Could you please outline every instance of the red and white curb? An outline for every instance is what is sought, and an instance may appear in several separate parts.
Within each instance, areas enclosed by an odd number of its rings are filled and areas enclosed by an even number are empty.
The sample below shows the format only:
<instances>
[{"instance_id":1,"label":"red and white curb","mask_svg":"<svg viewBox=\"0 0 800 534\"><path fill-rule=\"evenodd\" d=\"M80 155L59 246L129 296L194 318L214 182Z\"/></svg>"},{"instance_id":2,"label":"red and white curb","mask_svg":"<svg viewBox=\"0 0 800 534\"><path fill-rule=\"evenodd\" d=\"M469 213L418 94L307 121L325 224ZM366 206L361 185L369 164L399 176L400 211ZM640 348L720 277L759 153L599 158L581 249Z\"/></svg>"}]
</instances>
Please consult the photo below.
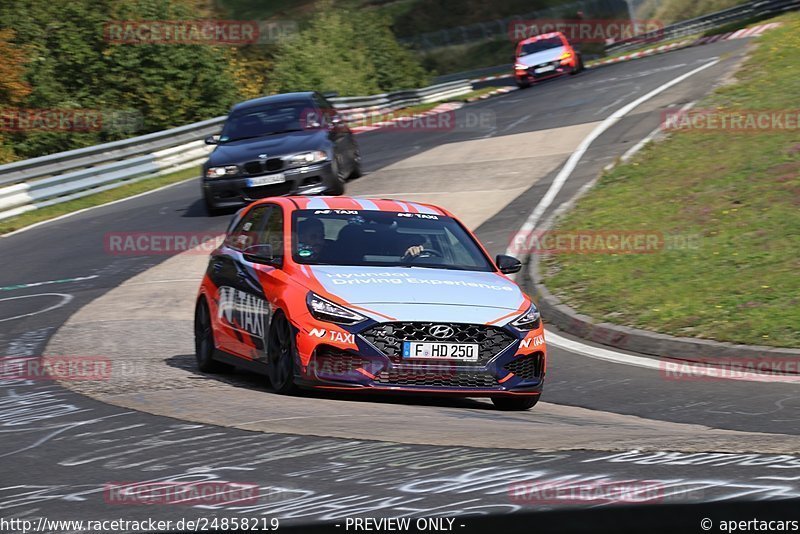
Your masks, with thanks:
<instances>
[{"instance_id":1,"label":"red and white curb","mask_svg":"<svg viewBox=\"0 0 800 534\"><path fill-rule=\"evenodd\" d=\"M498 75L494 75L470 80L470 83L478 83L482 82L508 78L513 76L513 74L502 74Z\"/></svg>"},{"instance_id":2,"label":"red and white curb","mask_svg":"<svg viewBox=\"0 0 800 534\"><path fill-rule=\"evenodd\" d=\"M686 40L636 52L600 61L589 65L590 68L596 66L606 65L616 63L633 60L652 55L659 54L675 50L676 49L692 46L695 42L692 38L688 40Z\"/></svg>"},{"instance_id":3,"label":"red and white curb","mask_svg":"<svg viewBox=\"0 0 800 534\"><path fill-rule=\"evenodd\" d=\"M509 86L507 87L502 87L485 94L467 99L466 102L473 102L487 99L501 94L505 94L519 89L515 86Z\"/></svg>"},{"instance_id":4,"label":"red and white curb","mask_svg":"<svg viewBox=\"0 0 800 534\"><path fill-rule=\"evenodd\" d=\"M409 115L403 115L384 121L369 125L351 127L351 131L356 134L377 130L391 126L399 122L408 122L425 117L453 111L461 108L464 104L460 102L449 102L441 104L430 110L420 113ZM351 121L354 122L361 122L359 121Z\"/></svg>"},{"instance_id":5,"label":"red and white curb","mask_svg":"<svg viewBox=\"0 0 800 534\"><path fill-rule=\"evenodd\" d=\"M750 28L741 29L737 31L700 38L695 43L696 45L707 44L719 41L753 37L759 36L766 31L780 26L779 22L773 22L754 26Z\"/></svg>"}]
</instances>

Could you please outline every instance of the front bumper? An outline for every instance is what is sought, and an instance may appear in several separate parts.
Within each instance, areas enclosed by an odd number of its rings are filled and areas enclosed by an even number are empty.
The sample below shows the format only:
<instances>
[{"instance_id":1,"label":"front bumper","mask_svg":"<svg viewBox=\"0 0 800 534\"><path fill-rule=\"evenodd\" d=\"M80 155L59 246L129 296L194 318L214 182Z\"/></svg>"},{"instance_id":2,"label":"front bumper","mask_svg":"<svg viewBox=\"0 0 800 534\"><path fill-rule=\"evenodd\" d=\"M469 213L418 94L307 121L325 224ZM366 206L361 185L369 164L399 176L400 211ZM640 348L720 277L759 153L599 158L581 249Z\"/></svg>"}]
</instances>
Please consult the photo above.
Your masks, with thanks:
<instances>
[{"instance_id":1,"label":"front bumper","mask_svg":"<svg viewBox=\"0 0 800 534\"><path fill-rule=\"evenodd\" d=\"M386 323L376 323L354 335L348 347L338 346L329 340L342 338L332 335L322 342L299 333L297 337L301 360L297 380L298 385L322 389L374 392L407 393L480 397L539 395L542 391L546 369L546 351L543 342L533 347L529 341L542 338L542 327L522 338L510 329L480 325L465 325L464 336L475 335L474 339L459 339L455 341L472 342L480 340L480 360L472 363L415 359L404 359L391 344L382 343L373 335L375 330L384 327ZM392 342L398 342L399 337L395 337Z\"/></svg>"},{"instance_id":2,"label":"front bumper","mask_svg":"<svg viewBox=\"0 0 800 534\"><path fill-rule=\"evenodd\" d=\"M575 68L573 64L561 65L559 60L547 64L543 64L532 66L525 70L515 70L515 77L518 83L531 83L560 76L566 74L571 73ZM535 72L536 70L547 66L548 65L553 66L555 70L539 73Z\"/></svg>"},{"instance_id":3,"label":"front bumper","mask_svg":"<svg viewBox=\"0 0 800 534\"><path fill-rule=\"evenodd\" d=\"M202 178L202 187L204 196L210 205L216 208L239 207L260 199L274 196L323 194L333 190L338 179L334 172L330 160L319 164L285 170L275 173L266 173L244 177L210 179ZM248 182L249 179L264 176L273 176L277 174L284 174L285 182L279 184L251 187Z\"/></svg>"}]
</instances>

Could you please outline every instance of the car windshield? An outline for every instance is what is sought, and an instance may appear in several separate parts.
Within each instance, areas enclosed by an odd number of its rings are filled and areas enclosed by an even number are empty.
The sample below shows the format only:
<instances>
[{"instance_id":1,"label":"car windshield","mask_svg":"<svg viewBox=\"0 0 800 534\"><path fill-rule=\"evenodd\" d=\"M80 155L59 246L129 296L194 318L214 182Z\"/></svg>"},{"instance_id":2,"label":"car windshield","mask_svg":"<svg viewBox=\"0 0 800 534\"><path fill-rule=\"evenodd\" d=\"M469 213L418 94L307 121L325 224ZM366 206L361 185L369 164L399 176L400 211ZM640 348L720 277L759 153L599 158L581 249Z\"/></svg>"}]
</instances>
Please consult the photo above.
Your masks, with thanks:
<instances>
[{"instance_id":1,"label":"car windshield","mask_svg":"<svg viewBox=\"0 0 800 534\"><path fill-rule=\"evenodd\" d=\"M409 267L414 266L432 268L475 271L494 271L492 265L474 240L460 224L450 217L430 214L357 210L300 210L293 214L292 251L294 261L301 264L316 265L378 266Z\"/></svg>"},{"instance_id":2,"label":"car windshield","mask_svg":"<svg viewBox=\"0 0 800 534\"><path fill-rule=\"evenodd\" d=\"M522 45L518 55L519 57L559 47L563 46L562 40L558 37L552 37L550 38L545 38Z\"/></svg>"},{"instance_id":3,"label":"car windshield","mask_svg":"<svg viewBox=\"0 0 800 534\"><path fill-rule=\"evenodd\" d=\"M295 101L264 105L232 114L225 123L219 141L224 143L294 131L302 131L306 125L305 118L313 108L307 101Z\"/></svg>"}]
</instances>

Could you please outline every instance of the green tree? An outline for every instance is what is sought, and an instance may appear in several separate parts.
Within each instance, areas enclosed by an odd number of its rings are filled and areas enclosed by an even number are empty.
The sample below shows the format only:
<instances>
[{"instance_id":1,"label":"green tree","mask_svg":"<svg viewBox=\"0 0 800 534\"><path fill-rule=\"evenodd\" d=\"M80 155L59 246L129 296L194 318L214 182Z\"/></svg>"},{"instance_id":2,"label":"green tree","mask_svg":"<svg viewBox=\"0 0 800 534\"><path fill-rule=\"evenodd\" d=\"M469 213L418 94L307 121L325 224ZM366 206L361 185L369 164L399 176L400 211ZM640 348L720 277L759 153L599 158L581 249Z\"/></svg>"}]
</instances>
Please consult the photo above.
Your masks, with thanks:
<instances>
[{"instance_id":1,"label":"green tree","mask_svg":"<svg viewBox=\"0 0 800 534\"><path fill-rule=\"evenodd\" d=\"M335 91L342 95L365 95L405 88L411 88L424 84L426 80L426 73L410 53L398 43L390 30L390 19L366 12L355 13L339 8L335 9L328 1L317 4L314 17L308 27L280 45L274 60L274 68L268 88L270 92L283 92L309 90Z\"/></svg>"},{"instance_id":2,"label":"green tree","mask_svg":"<svg viewBox=\"0 0 800 534\"><path fill-rule=\"evenodd\" d=\"M179 125L223 114L239 97L229 64L230 50L221 46L154 44L117 44L110 42L103 33L110 21L195 20L203 17L191 9L191 0L72 0L65 2L46 0L19 0L13 3L0 1L0 28L13 28L16 32L9 42L30 52L24 78L33 90L19 103L20 107L47 109L57 108L102 110L105 118L121 115L130 115L144 118L138 131L132 132L123 125L105 122L103 130L85 133L67 132L22 132L9 135L9 141L20 156L31 157L79 147Z\"/></svg>"},{"instance_id":3,"label":"green tree","mask_svg":"<svg viewBox=\"0 0 800 534\"><path fill-rule=\"evenodd\" d=\"M25 65L27 58L23 50L9 42L16 36L12 29L0 30L0 56L3 60L0 64L0 110L14 106L23 100L31 91L29 86L24 80ZM0 129L0 164L12 161L17 157Z\"/></svg>"}]
</instances>

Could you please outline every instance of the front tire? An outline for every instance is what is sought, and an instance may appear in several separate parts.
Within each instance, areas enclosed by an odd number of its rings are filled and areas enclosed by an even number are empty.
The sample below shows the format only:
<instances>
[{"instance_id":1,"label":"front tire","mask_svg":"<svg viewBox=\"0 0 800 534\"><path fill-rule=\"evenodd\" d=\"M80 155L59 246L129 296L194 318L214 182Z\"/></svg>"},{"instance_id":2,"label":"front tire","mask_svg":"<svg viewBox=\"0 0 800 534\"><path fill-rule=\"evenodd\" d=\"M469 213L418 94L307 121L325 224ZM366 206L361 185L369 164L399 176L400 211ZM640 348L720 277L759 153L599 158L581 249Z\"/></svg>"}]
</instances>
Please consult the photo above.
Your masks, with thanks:
<instances>
[{"instance_id":1,"label":"front tire","mask_svg":"<svg viewBox=\"0 0 800 534\"><path fill-rule=\"evenodd\" d=\"M574 68L570 73L570 74L574 75L585 70L584 64L580 55L578 55L577 60L576 66Z\"/></svg>"},{"instance_id":2,"label":"front tire","mask_svg":"<svg viewBox=\"0 0 800 534\"><path fill-rule=\"evenodd\" d=\"M296 350L289 322L283 314L279 313L273 319L268 342L268 377L272 388L277 394L289 395L297 392L297 387L294 381L294 363Z\"/></svg>"},{"instance_id":3,"label":"front tire","mask_svg":"<svg viewBox=\"0 0 800 534\"><path fill-rule=\"evenodd\" d=\"M361 163L361 158L360 154L357 150L354 157L353 165L353 169L347 179L347 180L351 180L359 178L363 176L363 173Z\"/></svg>"},{"instance_id":4,"label":"front tire","mask_svg":"<svg viewBox=\"0 0 800 534\"><path fill-rule=\"evenodd\" d=\"M201 300L197 306L195 316L195 353L198 369L204 373L218 373L233 371L233 366L217 361L213 357L215 350L215 344L209 309L205 300Z\"/></svg>"},{"instance_id":5,"label":"front tire","mask_svg":"<svg viewBox=\"0 0 800 534\"><path fill-rule=\"evenodd\" d=\"M207 215L213 217L218 215L221 213L221 209L215 206L211 200L208 196L204 196L204 204Z\"/></svg>"},{"instance_id":6,"label":"front tire","mask_svg":"<svg viewBox=\"0 0 800 534\"><path fill-rule=\"evenodd\" d=\"M333 182L329 188L327 193L328 195L337 196L343 195L345 191L345 184L347 177L342 174L341 167L338 159L334 158L332 165Z\"/></svg>"},{"instance_id":7,"label":"front tire","mask_svg":"<svg viewBox=\"0 0 800 534\"><path fill-rule=\"evenodd\" d=\"M536 405L540 397L539 395L529 395L531 396L511 397L492 397L491 400L497 409L503 411L523 411L531 409L532 407Z\"/></svg>"}]
</instances>

